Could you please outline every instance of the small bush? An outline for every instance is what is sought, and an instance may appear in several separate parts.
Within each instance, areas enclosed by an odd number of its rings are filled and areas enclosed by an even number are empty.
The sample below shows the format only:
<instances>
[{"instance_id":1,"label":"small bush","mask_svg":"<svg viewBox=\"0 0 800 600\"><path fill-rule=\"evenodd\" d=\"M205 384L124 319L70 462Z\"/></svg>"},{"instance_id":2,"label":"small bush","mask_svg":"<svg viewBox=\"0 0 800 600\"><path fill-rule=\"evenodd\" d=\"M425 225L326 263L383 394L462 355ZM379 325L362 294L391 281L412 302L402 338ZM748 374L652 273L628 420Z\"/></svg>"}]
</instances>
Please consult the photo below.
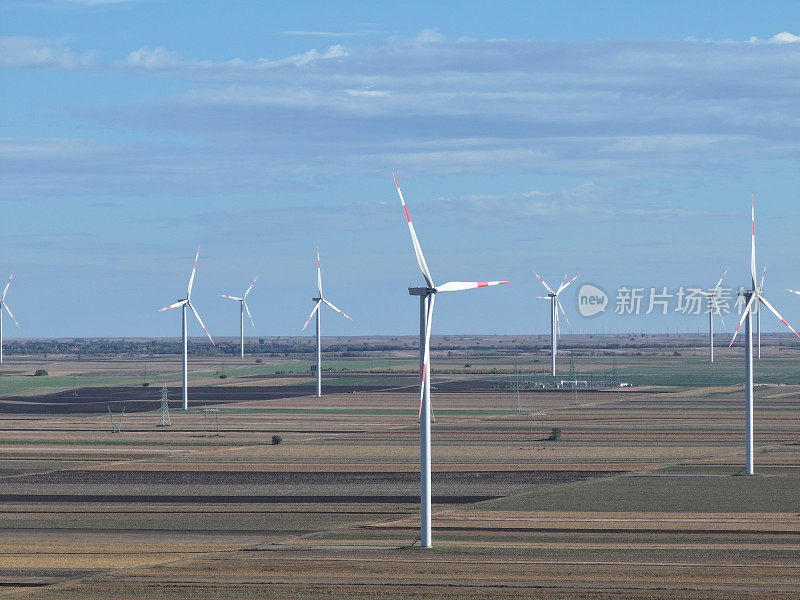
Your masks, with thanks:
<instances>
[{"instance_id":1,"label":"small bush","mask_svg":"<svg viewBox=\"0 0 800 600\"><path fill-rule=\"evenodd\" d=\"M255 362L258 364L264 363L263 362L263 360L261 358L257 358Z\"/></svg>"},{"instance_id":2,"label":"small bush","mask_svg":"<svg viewBox=\"0 0 800 600\"><path fill-rule=\"evenodd\" d=\"M149 382L144 382L142 385L142 387L149 387Z\"/></svg>"},{"instance_id":3,"label":"small bush","mask_svg":"<svg viewBox=\"0 0 800 600\"><path fill-rule=\"evenodd\" d=\"M38 369L34 372L34 376L47 376L48 374L48 372L46 370L42 369Z\"/></svg>"},{"instance_id":4,"label":"small bush","mask_svg":"<svg viewBox=\"0 0 800 600\"><path fill-rule=\"evenodd\" d=\"M278 435L273 435L272 438L272 445L276 445L281 444L283 440L282 436Z\"/></svg>"},{"instance_id":5,"label":"small bush","mask_svg":"<svg viewBox=\"0 0 800 600\"><path fill-rule=\"evenodd\" d=\"M550 441L558 441L560 438L562 434L562 429L559 427L553 427L551 431L551 435L547 438L549 442Z\"/></svg>"},{"instance_id":6,"label":"small bush","mask_svg":"<svg viewBox=\"0 0 800 600\"><path fill-rule=\"evenodd\" d=\"M220 379L224 379L228 377L228 375L224 373L220 374L219 377Z\"/></svg>"}]
</instances>

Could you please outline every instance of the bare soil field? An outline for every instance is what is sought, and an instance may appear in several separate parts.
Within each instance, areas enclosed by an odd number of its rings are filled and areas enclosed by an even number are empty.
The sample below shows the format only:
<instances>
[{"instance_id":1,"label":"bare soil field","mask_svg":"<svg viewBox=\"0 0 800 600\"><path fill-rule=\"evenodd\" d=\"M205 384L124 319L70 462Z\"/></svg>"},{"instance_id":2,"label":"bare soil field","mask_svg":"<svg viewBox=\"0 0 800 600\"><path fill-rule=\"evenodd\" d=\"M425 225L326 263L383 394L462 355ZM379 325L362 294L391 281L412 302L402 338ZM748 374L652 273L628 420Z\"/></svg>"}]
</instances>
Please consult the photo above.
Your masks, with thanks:
<instances>
[{"instance_id":1,"label":"bare soil field","mask_svg":"<svg viewBox=\"0 0 800 600\"><path fill-rule=\"evenodd\" d=\"M143 388L136 359L80 359L84 378L97 377L93 384L59 389L14 380L14 356L3 372L9 387L0 397L0 592L2 598L370 598L698 598L800 598L800 363L797 349L778 340L756 365L756 477L740 476L743 459L743 391L735 379L741 356L720 354L720 370L702 362L702 348L676 346L674 335L624 348L592 348L592 339L574 340L576 367L601 371L611 367L606 351L616 354L616 369L651 373L655 384L619 389L510 388L516 363L542 358L495 356L474 347L492 346L496 352L519 343L503 338L445 338L433 380L434 549L418 548L419 449L415 379L404 362L414 351L392 352L396 373L389 373L378 355L346 372L326 372L325 397L314 398L310 373L285 373L297 358L248 363L238 372L226 358L226 378L219 379L219 358L196 360L188 412L178 410L179 389L170 381L171 427L160 427L160 375L174 374L174 356L147 362L152 385ZM59 378L74 367L62 358L24 357L23 371L42 364ZM120 433L112 433L107 406L126 413ZM553 427L561 428L560 440L548 440ZM528 362L530 379L541 363ZM765 383L771 373L781 374L781 381Z\"/></svg>"}]
</instances>

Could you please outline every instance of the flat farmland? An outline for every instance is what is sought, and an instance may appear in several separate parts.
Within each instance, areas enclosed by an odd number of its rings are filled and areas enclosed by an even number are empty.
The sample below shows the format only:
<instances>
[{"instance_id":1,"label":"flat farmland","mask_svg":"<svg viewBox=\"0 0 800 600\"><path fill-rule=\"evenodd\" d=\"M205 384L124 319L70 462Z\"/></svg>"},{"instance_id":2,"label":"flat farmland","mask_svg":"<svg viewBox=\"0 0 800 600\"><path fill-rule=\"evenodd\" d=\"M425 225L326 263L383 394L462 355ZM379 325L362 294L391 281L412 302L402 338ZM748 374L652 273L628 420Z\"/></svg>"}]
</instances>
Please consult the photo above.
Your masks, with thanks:
<instances>
[{"instance_id":1,"label":"flat farmland","mask_svg":"<svg viewBox=\"0 0 800 600\"><path fill-rule=\"evenodd\" d=\"M501 357L510 338L439 339L449 345L434 352L433 431L434 549L419 549L419 447L413 349L327 363L324 398L315 398L307 362L293 358L263 360L202 357L192 361L190 411L179 410L175 356L147 358L147 388L140 359L122 357L73 360L40 356L10 357L0 381L9 381L0 398L0 597L51 598L262 598L800 598L800 358L795 347L776 340L756 364L756 477L742 477L744 421L740 349L720 352L719 365L704 364L702 347L673 345L674 339L647 340L656 347L612 348L587 339L574 341L573 371L603 373L613 371L637 385L627 388L557 389L537 387L546 356L542 350ZM161 427L161 381L168 383L172 425ZM116 420L125 406L121 433L112 433L109 405ZM13 382L62 377L51 385ZM548 440L554 426L561 429L560 440ZM33 378L35 368L45 368L51 375ZM566 379L568 355L559 358Z\"/></svg>"}]
</instances>

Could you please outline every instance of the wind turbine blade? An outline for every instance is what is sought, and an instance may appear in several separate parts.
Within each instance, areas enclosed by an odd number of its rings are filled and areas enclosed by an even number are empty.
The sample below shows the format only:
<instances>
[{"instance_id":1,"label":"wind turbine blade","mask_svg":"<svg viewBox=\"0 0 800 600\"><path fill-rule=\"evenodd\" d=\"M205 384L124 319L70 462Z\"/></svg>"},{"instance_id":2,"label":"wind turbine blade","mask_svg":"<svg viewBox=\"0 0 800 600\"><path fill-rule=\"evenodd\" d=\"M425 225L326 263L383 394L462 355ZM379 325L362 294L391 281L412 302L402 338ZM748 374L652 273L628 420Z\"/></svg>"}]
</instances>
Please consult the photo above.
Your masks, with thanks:
<instances>
[{"instance_id":1,"label":"wind turbine blade","mask_svg":"<svg viewBox=\"0 0 800 600\"><path fill-rule=\"evenodd\" d=\"M727 269L723 272L722 276L713 289L713 293L715 294L722 282L726 275L728 271L728 269Z\"/></svg>"},{"instance_id":2,"label":"wind turbine blade","mask_svg":"<svg viewBox=\"0 0 800 600\"><path fill-rule=\"evenodd\" d=\"M320 247L317 247L318 269L318 287L319 297L322 297L322 289L321 268L319 248Z\"/></svg>"},{"instance_id":3,"label":"wind turbine blade","mask_svg":"<svg viewBox=\"0 0 800 600\"><path fill-rule=\"evenodd\" d=\"M190 302L187 301L187 303L208 337L214 347L215 344L210 334L207 329L198 313Z\"/></svg>"},{"instance_id":4,"label":"wind turbine blade","mask_svg":"<svg viewBox=\"0 0 800 600\"><path fill-rule=\"evenodd\" d=\"M752 226L751 249L751 268L752 286L754 290L756 287L756 267L755 244L755 229L754 206L754 193L751 197L751 212Z\"/></svg>"},{"instance_id":5,"label":"wind turbine blade","mask_svg":"<svg viewBox=\"0 0 800 600\"><path fill-rule=\"evenodd\" d=\"M196 269L199 256L199 245L197 251L192 271L188 284L187 289L187 299L190 298L191 293L193 285L193 281L195 276Z\"/></svg>"},{"instance_id":6,"label":"wind turbine blade","mask_svg":"<svg viewBox=\"0 0 800 600\"><path fill-rule=\"evenodd\" d=\"M224 294L220 294L220 296L226 298L238 301L243 301L243 298L241 298L229 295Z\"/></svg>"},{"instance_id":7,"label":"wind turbine blade","mask_svg":"<svg viewBox=\"0 0 800 600\"><path fill-rule=\"evenodd\" d=\"M428 287L433 289L435 287L429 270L427 265L416 233L409 213L397 180L396 175L393 171L393 175L398 193L406 216L412 241L418 264L426 281Z\"/></svg>"},{"instance_id":8,"label":"wind turbine blade","mask_svg":"<svg viewBox=\"0 0 800 600\"><path fill-rule=\"evenodd\" d=\"M580 274L578 274L568 282L565 285L562 281L562 285L557 289L559 290L555 294L559 294L565 289L579 277L580 277Z\"/></svg>"},{"instance_id":9,"label":"wind turbine blade","mask_svg":"<svg viewBox=\"0 0 800 600\"><path fill-rule=\"evenodd\" d=\"M310 321L311 319L319 308L321 301L321 300L316 302L315 306L301 330L301 334L303 332Z\"/></svg>"},{"instance_id":10,"label":"wind turbine blade","mask_svg":"<svg viewBox=\"0 0 800 600\"><path fill-rule=\"evenodd\" d=\"M549 296L538 296L535 298L540 299L549 300L552 298Z\"/></svg>"},{"instance_id":11,"label":"wind turbine blade","mask_svg":"<svg viewBox=\"0 0 800 600\"><path fill-rule=\"evenodd\" d=\"M252 289L259 276L256 276L244 294L243 298L241 299L243 300L245 299Z\"/></svg>"},{"instance_id":12,"label":"wind turbine blade","mask_svg":"<svg viewBox=\"0 0 800 600\"><path fill-rule=\"evenodd\" d=\"M800 334L797 333L788 323L776 310L763 296L759 296L760 301L765 305L767 309L771 311L788 329L794 333L796 337L800 338Z\"/></svg>"},{"instance_id":13,"label":"wind turbine blade","mask_svg":"<svg viewBox=\"0 0 800 600\"><path fill-rule=\"evenodd\" d=\"M766 266L765 266L762 274L761 283L759 289L759 291L763 291L763 287L765 278L766 270Z\"/></svg>"},{"instance_id":14,"label":"wind turbine blade","mask_svg":"<svg viewBox=\"0 0 800 600\"><path fill-rule=\"evenodd\" d=\"M0 302L4 301L8 290L12 279L14 274L13 271L9 278L2 294L2 297L0 297Z\"/></svg>"},{"instance_id":15,"label":"wind turbine blade","mask_svg":"<svg viewBox=\"0 0 800 600\"><path fill-rule=\"evenodd\" d=\"M453 282L448 282L441 285L436 288L436 292L451 292L490 286L506 284L509 282L505 281L472 282L460 282L457 281Z\"/></svg>"},{"instance_id":16,"label":"wind turbine blade","mask_svg":"<svg viewBox=\"0 0 800 600\"><path fill-rule=\"evenodd\" d=\"M421 414L426 381L430 370L430 341L435 294L431 294L428 298L428 302L426 322L426 327L423 354L423 367L421 376L419 414L421 420Z\"/></svg>"},{"instance_id":17,"label":"wind turbine blade","mask_svg":"<svg viewBox=\"0 0 800 600\"><path fill-rule=\"evenodd\" d=\"M567 324L569 324L569 321L567 316L564 310L562 304L561 306L560 300L557 299L556 301L558 306L559 307L564 318Z\"/></svg>"},{"instance_id":18,"label":"wind turbine blade","mask_svg":"<svg viewBox=\"0 0 800 600\"><path fill-rule=\"evenodd\" d=\"M545 281L535 272L534 273L535 275L547 290L550 294L555 294L555 293Z\"/></svg>"},{"instance_id":19,"label":"wind turbine blade","mask_svg":"<svg viewBox=\"0 0 800 600\"><path fill-rule=\"evenodd\" d=\"M788 289L786 291L799 295L800 295L800 291L796 290Z\"/></svg>"},{"instance_id":20,"label":"wind turbine blade","mask_svg":"<svg viewBox=\"0 0 800 600\"><path fill-rule=\"evenodd\" d=\"M4 301L2 305L8 313L9 315L17 326L17 327L21 329L21 327L14 317L8 306Z\"/></svg>"},{"instance_id":21,"label":"wind turbine blade","mask_svg":"<svg viewBox=\"0 0 800 600\"><path fill-rule=\"evenodd\" d=\"M724 320L720 309L715 296L713 295L709 295L709 299L713 306L712 311L715 307L717 314L718 314L723 327L725 326Z\"/></svg>"},{"instance_id":22,"label":"wind turbine blade","mask_svg":"<svg viewBox=\"0 0 800 600\"><path fill-rule=\"evenodd\" d=\"M246 301L242 300L242 303L246 311L251 322L252 327L255 328L255 326L250 312L248 307L246 303Z\"/></svg>"},{"instance_id":23,"label":"wind turbine blade","mask_svg":"<svg viewBox=\"0 0 800 600\"><path fill-rule=\"evenodd\" d=\"M188 302L188 300L181 300L177 302L168 306L158 309L158 311L163 311L182 306Z\"/></svg>"},{"instance_id":24,"label":"wind turbine blade","mask_svg":"<svg viewBox=\"0 0 800 600\"><path fill-rule=\"evenodd\" d=\"M687 288L687 291L706 296L712 296L713 294L709 292L704 291L700 289L692 288Z\"/></svg>"},{"instance_id":25,"label":"wind turbine blade","mask_svg":"<svg viewBox=\"0 0 800 600\"><path fill-rule=\"evenodd\" d=\"M323 302L331 308L350 320L354 320L346 314L327 300L323 298L322 301Z\"/></svg>"},{"instance_id":26,"label":"wind turbine blade","mask_svg":"<svg viewBox=\"0 0 800 600\"><path fill-rule=\"evenodd\" d=\"M729 345L731 347L741 327L751 308L757 295L753 294L747 304L738 325L736 330Z\"/></svg>"}]
</instances>

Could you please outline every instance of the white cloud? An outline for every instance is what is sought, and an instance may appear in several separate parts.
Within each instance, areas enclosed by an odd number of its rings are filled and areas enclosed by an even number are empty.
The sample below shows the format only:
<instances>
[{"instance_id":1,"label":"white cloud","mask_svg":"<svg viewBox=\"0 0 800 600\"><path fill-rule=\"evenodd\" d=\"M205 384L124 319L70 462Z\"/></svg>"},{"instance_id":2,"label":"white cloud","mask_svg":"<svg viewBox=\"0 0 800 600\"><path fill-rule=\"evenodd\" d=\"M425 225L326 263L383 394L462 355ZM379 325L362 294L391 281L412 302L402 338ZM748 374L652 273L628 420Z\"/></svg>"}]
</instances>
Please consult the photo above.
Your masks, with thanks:
<instances>
[{"instance_id":1,"label":"white cloud","mask_svg":"<svg viewBox=\"0 0 800 600\"><path fill-rule=\"evenodd\" d=\"M433 44L445 42L446 38L437 29L434 28L430 29L426 29L420 32L414 39L415 42L419 44Z\"/></svg>"},{"instance_id":2,"label":"white cloud","mask_svg":"<svg viewBox=\"0 0 800 600\"><path fill-rule=\"evenodd\" d=\"M42 38L5 36L0 38L0 67L16 69L31 69L50 68L68 70L76 70L91 66L95 61L95 54L91 52L82 54L78 54L67 48Z\"/></svg>"},{"instance_id":3,"label":"white cloud","mask_svg":"<svg viewBox=\"0 0 800 600\"><path fill-rule=\"evenodd\" d=\"M262 58L252 61L237 58L224 61L218 61L198 59L183 59L176 53L161 47L154 48L144 47L130 53L126 57L120 64L125 67L150 71L178 71L182 70L192 72L197 71L218 72L249 71L279 67L289 65L301 67L318 60L327 60L348 57L347 48L341 45L332 45L323 53L319 53L315 48L303 53L276 60Z\"/></svg>"},{"instance_id":4,"label":"white cloud","mask_svg":"<svg viewBox=\"0 0 800 600\"><path fill-rule=\"evenodd\" d=\"M160 47L152 49L147 47L143 47L128 54L124 61L127 66L149 70L154 70L180 66L182 62L179 56L175 53Z\"/></svg>"},{"instance_id":5,"label":"white cloud","mask_svg":"<svg viewBox=\"0 0 800 600\"><path fill-rule=\"evenodd\" d=\"M769 41L776 43L795 43L800 42L800 36L794 35L788 32L782 32L773 36Z\"/></svg>"},{"instance_id":6,"label":"white cloud","mask_svg":"<svg viewBox=\"0 0 800 600\"><path fill-rule=\"evenodd\" d=\"M781 32L771 37L770 39L762 42L758 37L754 36L750 37L748 41L755 44L762 43L785 44L790 44L800 42L800 36L792 34L788 32Z\"/></svg>"}]
</instances>

